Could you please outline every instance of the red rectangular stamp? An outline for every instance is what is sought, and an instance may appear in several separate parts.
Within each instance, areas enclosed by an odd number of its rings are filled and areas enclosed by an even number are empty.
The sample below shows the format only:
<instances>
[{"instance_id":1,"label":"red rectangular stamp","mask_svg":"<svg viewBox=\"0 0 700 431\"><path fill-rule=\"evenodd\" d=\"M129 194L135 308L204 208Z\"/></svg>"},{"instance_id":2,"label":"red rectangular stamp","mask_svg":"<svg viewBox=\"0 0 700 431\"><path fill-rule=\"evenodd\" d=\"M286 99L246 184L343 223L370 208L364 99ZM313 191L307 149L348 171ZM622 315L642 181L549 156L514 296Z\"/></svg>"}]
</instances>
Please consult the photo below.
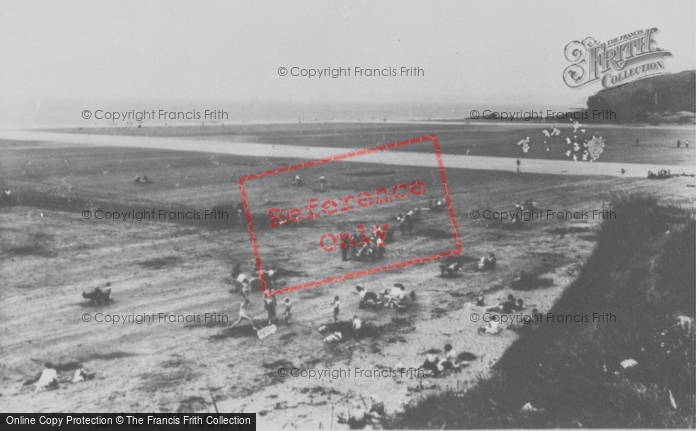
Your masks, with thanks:
<instances>
[{"instance_id":1,"label":"red rectangular stamp","mask_svg":"<svg viewBox=\"0 0 700 431\"><path fill-rule=\"evenodd\" d=\"M256 270L264 296L277 295L387 271L461 254L462 248L437 135L428 135L354 151L243 176L238 181L254 256ZM317 263L308 280L278 287L267 276L280 259L289 261L294 268L302 268L308 261ZM330 261L336 249L343 258L339 266ZM318 182L309 182L301 177L312 178L319 173ZM297 271L296 276L308 275L306 271ZM333 162L346 162L336 166L328 167ZM365 166L380 166L379 171ZM398 171L390 170L393 165Z\"/></svg>"}]
</instances>

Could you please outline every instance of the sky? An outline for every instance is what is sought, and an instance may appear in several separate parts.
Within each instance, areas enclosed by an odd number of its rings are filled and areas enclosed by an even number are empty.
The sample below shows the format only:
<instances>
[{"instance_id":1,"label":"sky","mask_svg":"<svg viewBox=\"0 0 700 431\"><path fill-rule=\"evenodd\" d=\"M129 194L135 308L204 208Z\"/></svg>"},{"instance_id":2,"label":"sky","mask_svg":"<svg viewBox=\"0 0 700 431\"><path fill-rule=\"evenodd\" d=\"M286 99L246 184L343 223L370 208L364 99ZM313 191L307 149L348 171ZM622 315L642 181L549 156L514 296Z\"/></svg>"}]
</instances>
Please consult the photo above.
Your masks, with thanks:
<instances>
[{"instance_id":1,"label":"sky","mask_svg":"<svg viewBox=\"0 0 700 431\"><path fill-rule=\"evenodd\" d=\"M0 10L0 97L7 99L72 98L173 99L214 99L234 101L425 102L458 101L567 103L582 100L601 88L599 84L572 90L561 79L568 64L563 53L567 43L590 36L602 42L635 30L657 27L656 44L674 54L665 60L669 73L696 68L696 9L694 0L654 1L429 1L271 1L51 1L3 0ZM358 67L366 68L419 67L425 71L423 77L305 78L278 75L278 68Z\"/></svg>"}]
</instances>

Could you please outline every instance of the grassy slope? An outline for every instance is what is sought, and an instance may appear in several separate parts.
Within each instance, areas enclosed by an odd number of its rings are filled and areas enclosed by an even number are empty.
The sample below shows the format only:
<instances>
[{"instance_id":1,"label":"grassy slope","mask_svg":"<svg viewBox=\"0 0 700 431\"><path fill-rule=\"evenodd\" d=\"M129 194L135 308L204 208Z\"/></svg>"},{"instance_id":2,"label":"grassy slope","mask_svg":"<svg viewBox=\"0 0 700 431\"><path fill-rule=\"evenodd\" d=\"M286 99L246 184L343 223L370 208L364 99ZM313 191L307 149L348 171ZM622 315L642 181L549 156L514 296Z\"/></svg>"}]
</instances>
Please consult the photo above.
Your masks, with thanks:
<instances>
[{"instance_id":1,"label":"grassy slope","mask_svg":"<svg viewBox=\"0 0 700 431\"><path fill-rule=\"evenodd\" d=\"M658 206L649 198L624 196L612 203L618 219L605 221L602 225L601 241L579 276L550 311L554 314L586 314L612 312L618 319L613 323L569 323L555 323L526 326L521 337L509 348L496 366L492 377L483 379L467 392L446 392L423 399L395 418L393 426L397 428L449 428L582 427L695 427L695 337L674 324L674 313L695 317L695 215L676 208ZM622 371L619 362L631 358L639 362L636 367ZM520 411L527 402L544 411L527 413ZM677 407L672 406L671 393Z\"/></svg>"}]
</instances>

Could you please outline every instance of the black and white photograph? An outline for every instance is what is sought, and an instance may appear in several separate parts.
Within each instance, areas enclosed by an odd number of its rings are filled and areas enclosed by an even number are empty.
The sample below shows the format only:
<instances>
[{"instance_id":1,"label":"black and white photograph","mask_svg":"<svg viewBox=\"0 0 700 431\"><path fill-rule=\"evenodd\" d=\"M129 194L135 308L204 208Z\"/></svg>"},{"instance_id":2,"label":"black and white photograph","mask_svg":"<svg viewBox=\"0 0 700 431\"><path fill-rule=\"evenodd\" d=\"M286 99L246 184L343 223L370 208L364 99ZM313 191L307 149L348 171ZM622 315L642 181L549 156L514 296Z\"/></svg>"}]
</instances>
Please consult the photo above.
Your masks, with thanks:
<instances>
[{"instance_id":1,"label":"black and white photograph","mask_svg":"<svg viewBox=\"0 0 700 431\"><path fill-rule=\"evenodd\" d=\"M294 429L599 429L696 428L696 2L637 0L371 1L0 0L0 420L4 428L55 427Z\"/></svg>"}]
</instances>

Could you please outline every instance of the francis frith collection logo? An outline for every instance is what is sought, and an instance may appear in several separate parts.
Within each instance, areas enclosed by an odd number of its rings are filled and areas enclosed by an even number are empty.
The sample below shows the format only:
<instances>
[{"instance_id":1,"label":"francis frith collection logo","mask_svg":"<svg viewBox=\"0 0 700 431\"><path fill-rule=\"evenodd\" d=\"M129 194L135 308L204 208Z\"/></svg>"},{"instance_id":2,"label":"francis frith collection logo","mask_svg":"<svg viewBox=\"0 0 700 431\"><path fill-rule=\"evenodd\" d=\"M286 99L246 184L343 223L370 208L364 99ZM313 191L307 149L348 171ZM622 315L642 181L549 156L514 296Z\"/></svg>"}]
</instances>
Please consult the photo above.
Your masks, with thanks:
<instances>
[{"instance_id":1,"label":"francis frith collection logo","mask_svg":"<svg viewBox=\"0 0 700 431\"><path fill-rule=\"evenodd\" d=\"M664 57L672 55L670 52L655 46L654 36L658 29L651 28L644 30L639 30L619 36L604 43L599 42L590 37L580 41L573 41L566 45L564 54L567 61L573 63L564 70L563 78L566 85L572 88L577 88L595 82L599 80L604 88L610 88L625 84L639 79L663 73L665 68Z\"/></svg>"}]
</instances>

